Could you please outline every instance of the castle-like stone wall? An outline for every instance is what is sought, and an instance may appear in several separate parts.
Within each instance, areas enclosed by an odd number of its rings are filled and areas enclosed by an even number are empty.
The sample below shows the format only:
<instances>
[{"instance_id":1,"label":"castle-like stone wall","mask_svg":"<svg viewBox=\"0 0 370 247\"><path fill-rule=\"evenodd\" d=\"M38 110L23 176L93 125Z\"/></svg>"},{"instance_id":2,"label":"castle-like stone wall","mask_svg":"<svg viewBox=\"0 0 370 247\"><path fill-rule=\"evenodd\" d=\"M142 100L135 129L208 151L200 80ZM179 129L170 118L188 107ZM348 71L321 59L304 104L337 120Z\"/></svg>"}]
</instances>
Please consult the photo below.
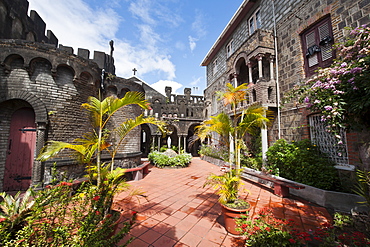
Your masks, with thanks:
<instances>
[{"instance_id":1,"label":"castle-like stone wall","mask_svg":"<svg viewBox=\"0 0 370 247\"><path fill-rule=\"evenodd\" d=\"M30 10L30 16L27 15L29 4L27 0L0 0L0 37L6 39L19 39L31 41L36 42L52 44L56 47L58 44L58 38L48 29L45 36L46 25L42 18L38 15L36 11Z\"/></svg>"},{"instance_id":2,"label":"castle-like stone wall","mask_svg":"<svg viewBox=\"0 0 370 247\"><path fill-rule=\"evenodd\" d=\"M57 49L52 45L16 40L2 40L0 44L0 127L0 151L0 190L5 165L11 115L18 109L22 107L29 107L34 109L36 118L38 137L35 156L37 155L46 140L54 140L70 142L76 138L81 137L89 128L85 114L81 110L81 104L87 101L88 97L97 94L97 84L99 87L101 71L95 63ZM40 183L43 179L44 170L39 162L35 162L34 166L33 183ZM59 165L69 165L73 163L67 152L61 154L57 160ZM50 165L53 161L45 164Z\"/></svg>"}]
</instances>

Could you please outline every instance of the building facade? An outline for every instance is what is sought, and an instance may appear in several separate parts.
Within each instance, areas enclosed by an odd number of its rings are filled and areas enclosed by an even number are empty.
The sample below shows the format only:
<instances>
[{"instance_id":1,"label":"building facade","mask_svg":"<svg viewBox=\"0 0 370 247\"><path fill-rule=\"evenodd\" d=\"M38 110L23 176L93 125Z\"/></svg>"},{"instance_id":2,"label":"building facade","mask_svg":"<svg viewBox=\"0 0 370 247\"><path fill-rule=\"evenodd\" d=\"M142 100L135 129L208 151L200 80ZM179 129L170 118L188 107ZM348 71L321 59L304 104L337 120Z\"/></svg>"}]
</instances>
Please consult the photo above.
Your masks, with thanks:
<instances>
[{"instance_id":1,"label":"building facade","mask_svg":"<svg viewBox=\"0 0 370 247\"><path fill-rule=\"evenodd\" d=\"M61 152L57 157L45 162L41 162L35 159L43 146L50 140L69 142L81 137L91 128L86 115L81 109L81 104L85 103L90 95L98 97L100 91L103 97L112 96L121 98L129 91L143 92L146 98L152 105L153 110L144 113L139 106L129 106L114 115L112 128L119 125L123 120L135 118L141 114L157 116L171 124L172 134L164 138L154 125L146 125L131 131L116 156L116 164L124 168L140 165L142 155L146 156L153 145L162 146L172 142L172 146L179 146L195 154L197 146L186 147L194 131L194 126L202 121L203 97L191 95L191 90L187 88L184 96L170 94L162 95L135 76L128 79L116 77L113 55L113 42L110 42L111 54L95 51L90 59L90 50L79 48L76 55L71 47L58 45L58 40L51 30L46 30L46 24L33 9L27 16L29 4L27 0L0 0L0 166L0 191L26 190L30 185L42 186L50 182L52 175L52 168L55 164L60 178L69 179L80 177L85 171L85 167L75 161L68 151ZM103 158L109 161L107 153Z\"/></svg>"},{"instance_id":2,"label":"building facade","mask_svg":"<svg viewBox=\"0 0 370 247\"><path fill-rule=\"evenodd\" d=\"M229 112L214 96L212 92L224 90L226 82L232 82L235 86L248 82L249 88L248 100L244 104L239 106L240 110L254 104L265 107L275 112L275 120L272 126L266 132L262 132L262 144L264 150L278 139L283 138L289 141L309 138L313 141L338 164L338 168L352 171L361 159L365 167L369 168L368 133L343 133L346 143L344 152L339 156L335 146L335 141L325 130L320 120L320 114L307 111L306 107L293 102L282 105L281 100L285 92L315 75L316 68L329 66L335 57L335 53L332 49L332 45L343 40L349 32L345 27L355 27L369 23L370 5L369 1L325 0L291 0L287 1L279 0L270 1L264 0L245 0L236 12L202 62L202 66L206 66L207 80L207 87L205 91L205 97L206 107L204 112L205 118L223 111Z\"/></svg>"}]
</instances>

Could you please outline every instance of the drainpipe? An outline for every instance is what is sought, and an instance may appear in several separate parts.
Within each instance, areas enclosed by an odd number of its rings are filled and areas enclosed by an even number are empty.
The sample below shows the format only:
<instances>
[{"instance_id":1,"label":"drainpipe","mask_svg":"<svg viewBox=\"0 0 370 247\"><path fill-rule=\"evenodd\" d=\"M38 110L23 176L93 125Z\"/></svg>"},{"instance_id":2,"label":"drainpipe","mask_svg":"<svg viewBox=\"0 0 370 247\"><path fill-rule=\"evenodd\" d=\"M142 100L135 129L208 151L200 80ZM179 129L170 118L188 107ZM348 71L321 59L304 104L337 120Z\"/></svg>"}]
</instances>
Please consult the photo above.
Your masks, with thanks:
<instances>
[{"instance_id":1,"label":"drainpipe","mask_svg":"<svg viewBox=\"0 0 370 247\"><path fill-rule=\"evenodd\" d=\"M278 130L278 139L281 139L281 122L280 103L280 94L279 81L278 58L277 39L276 21L275 10L275 0L272 1L273 9L272 7L273 12L274 26L274 47L275 51L276 75L276 92L277 108L277 112Z\"/></svg>"}]
</instances>

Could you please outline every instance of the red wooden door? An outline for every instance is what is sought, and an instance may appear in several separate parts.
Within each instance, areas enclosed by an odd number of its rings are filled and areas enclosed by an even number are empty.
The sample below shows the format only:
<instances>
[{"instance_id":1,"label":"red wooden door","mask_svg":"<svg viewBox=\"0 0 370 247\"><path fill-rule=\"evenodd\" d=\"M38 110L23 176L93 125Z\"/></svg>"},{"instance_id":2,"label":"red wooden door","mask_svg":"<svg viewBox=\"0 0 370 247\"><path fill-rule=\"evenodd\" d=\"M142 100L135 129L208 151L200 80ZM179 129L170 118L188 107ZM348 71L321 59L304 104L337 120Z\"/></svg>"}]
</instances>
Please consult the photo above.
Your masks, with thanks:
<instances>
[{"instance_id":1,"label":"red wooden door","mask_svg":"<svg viewBox=\"0 0 370 247\"><path fill-rule=\"evenodd\" d=\"M34 111L30 108L22 108L14 112L11 119L10 132L8 142L7 154L4 177L4 181L3 185L4 191L12 191L25 190L30 186L31 180L31 175L36 143L36 128Z\"/></svg>"}]
</instances>

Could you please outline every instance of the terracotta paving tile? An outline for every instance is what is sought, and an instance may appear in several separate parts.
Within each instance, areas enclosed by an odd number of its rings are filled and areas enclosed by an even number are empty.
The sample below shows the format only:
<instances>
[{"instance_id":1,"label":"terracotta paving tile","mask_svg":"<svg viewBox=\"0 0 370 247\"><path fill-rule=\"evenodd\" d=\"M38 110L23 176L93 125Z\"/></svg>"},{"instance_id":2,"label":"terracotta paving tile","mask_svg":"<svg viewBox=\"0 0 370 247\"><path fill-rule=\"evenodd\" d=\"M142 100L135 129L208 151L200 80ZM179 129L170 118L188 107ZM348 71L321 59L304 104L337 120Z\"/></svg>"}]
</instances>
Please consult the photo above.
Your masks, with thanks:
<instances>
[{"instance_id":1,"label":"terracotta paving tile","mask_svg":"<svg viewBox=\"0 0 370 247\"><path fill-rule=\"evenodd\" d=\"M162 221L169 217L169 215L167 214L162 213L162 211L156 214L151 216L152 219L155 219L159 221Z\"/></svg>"},{"instance_id":2,"label":"terracotta paving tile","mask_svg":"<svg viewBox=\"0 0 370 247\"><path fill-rule=\"evenodd\" d=\"M199 236L203 238L208 232L211 229L198 225L194 225L190 230L189 232L193 233L195 235Z\"/></svg>"},{"instance_id":3,"label":"terracotta paving tile","mask_svg":"<svg viewBox=\"0 0 370 247\"><path fill-rule=\"evenodd\" d=\"M227 233L227 232L224 226L223 227L223 223L221 224L217 222L212 226L211 230L218 232L219 232L226 235Z\"/></svg>"},{"instance_id":4,"label":"terracotta paving tile","mask_svg":"<svg viewBox=\"0 0 370 247\"><path fill-rule=\"evenodd\" d=\"M181 239L181 238L188 232L175 227L172 228L164 234L166 236L177 241Z\"/></svg>"},{"instance_id":5,"label":"terracotta paving tile","mask_svg":"<svg viewBox=\"0 0 370 247\"><path fill-rule=\"evenodd\" d=\"M170 225L162 222L158 224L152 228L151 229L161 234L163 234L167 232L168 231L174 227Z\"/></svg>"},{"instance_id":6,"label":"terracotta paving tile","mask_svg":"<svg viewBox=\"0 0 370 247\"><path fill-rule=\"evenodd\" d=\"M194 157L189 167L181 169L159 169L151 166L149 174L139 181L129 181L133 188L139 188L145 192L147 200L139 198L139 202L135 201L127 202L125 198L127 192L116 195L114 201L114 207L129 214L131 210L138 212L136 223L130 233L121 241L128 240L130 236L137 237L128 247L138 247L142 246L149 247L165 247L169 246L188 247L218 246L231 247L244 246L244 237L240 237L229 234L225 230L218 197L211 188L203 187L206 177L212 172L216 174L222 174L219 167ZM261 209L265 207L271 207L275 217L283 219L293 219L298 229L304 230L313 229L318 225L333 220L326 209L308 202L297 197L287 198L282 198L273 194L271 189L263 185L259 186L257 184L244 181L245 190L240 193L242 198L246 198L250 205L249 215L253 217Z\"/></svg>"},{"instance_id":7,"label":"terracotta paving tile","mask_svg":"<svg viewBox=\"0 0 370 247\"><path fill-rule=\"evenodd\" d=\"M224 240L226 236L224 235L226 234L221 233L216 231L210 230L207 234L205 238L210 241L214 242L221 245L221 244Z\"/></svg>"},{"instance_id":8,"label":"terracotta paving tile","mask_svg":"<svg viewBox=\"0 0 370 247\"><path fill-rule=\"evenodd\" d=\"M199 221L199 217L198 217L194 215L188 214L190 215L188 215L183 219L190 222L193 222L194 224L198 222Z\"/></svg>"},{"instance_id":9,"label":"terracotta paving tile","mask_svg":"<svg viewBox=\"0 0 370 247\"><path fill-rule=\"evenodd\" d=\"M235 237L230 235L226 236L226 237L222 243L222 246L229 247L244 247L245 245L245 241L243 237Z\"/></svg>"},{"instance_id":10,"label":"terracotta paving tile","mask_svg":"<svg viewBox=\"0 0 370 247\"><path fill-rule=\"evenodd\" d=\"M180 219L184 219L188 214L185 213L180 211L177 211L173 213L172 216Z\"/></svg>"},{"instance_id":11,"label":"terracotta paving tile","mask_svg":"<svg viewBox=\"0 0 370 247\"><path fill-rule=\"evenodd\" d=\"M183 236L180 240L180 242L188 245L194 247L192 246L197 246L202 240L202 238L192 233L189 232Z\"/></svg>"},{"instance_id":12,"label":"terracotta paving tile","mask_svg":"<svg viewBox=\"0 0 370 247\"><path fill-rule=\"evenodd\" d=\"M178 242L173 246L176 247L189 247L189 246L183 243L179 242Z\"/></svg>"},{"instance_id":13,"label":"terracotta paving tile","mask_svg":"<svg viewBox=\"0 0 370 247\"><path fill-rule=\"evenodd\" d=\"M177 229L180 229L185 231L189 231L195 224L195 222L185 221L187 220L183 220L179 222L176 226Z\"/></svg>"},{"instance_id":14,"label":"terracotta paving tile","mask_svg":"<svg viewBox=\"0 0 370 247\"><path fill-rule=\"evenodd\" d=\"M136 225L131 229L130 234L135 237L138 237L145 232L149 230L149 228L142 225Z\"/></svg>"},{"instance_id":15,"label":"terracotta paving tile","mask_svg":"<svg viewBox=\"0 0 370 247\"><path fill-rule=\"evenodd\" d=\"M203 239L199 244L197 247L216 247L220 246L219 244L212 242L206 239Z\"/></svg>"},{"instance_id":16,"label":"terracotta paving tile","mask_svg":"<svg viewBox=\"0 0 370 247\"><path fill-rule=\"evenodd\" d=\"M200 219L197 223L197 225L198 225L211 229L214 224L214 220L210 220L205 218Z\"/></svg>"},{"instance_id":17,"label":"terracotta paving tile","mask_svg":"<svg viewBox=\"0 0 370 247\"><path fill-rule=\"evenodd\" d=\"M140 236L139 239L143 240L144 242L151 243L155 242L158 238L162 236L161 234L151 229L149 229L149 230ZM135 246L134 244L133 246Z\"/></svg>"},{"instance_id":18,"label":"terracotta paving tile","mask_svg":"<svg viewBox=\"0 0 370 247\"><path fill-rule=\"evenodd\" d=\"M133 240L128 246L135 247L145 247L152 246L142 240L137 238Z\"/></svg>"},{"instance_id":19,"label":"terracotta paving tile","mask_svg":"<svg viewBox=\"0 0 370 247\"><path fill-rule=\"evenodd\" d=\"M148 219L144 220L146 221L141 222L141 225L145 226L149 228L151 228L158 224L160 221L150 218Z\"/></svg>"},{"instance_id":20,"label":"terracotta paving tile","mask_svg":"<svg viewBox=\"0 0 370 247\"><path fill-rule=\"evenodd\" d=\"M180 211L186 213L186 214L190 214L195 211L196 208L187 206L186 204L185 207L184 205L181 209L180 207Z\"/></svg>"},{"instance_id":21,"label":"terracotta paving tile","mask_svg":"<svg viewBox=\"0 0 370 247\"><path fill-rule=\"evenodd\" d=\"M174 226L179 222L181 221L181 219L176 217L170 216L164 220L163 223L164 223Z\"/></svg>"},{"instance_id":22,"label":"terracotta paving tile","mask_svg":"<svg viewBox=\"0 0 370 247\"><path fill-rule=\"evenodd\" d=\"M171 247L175 245L178 242L166 236L162 236L152 244L155 247Z\"/></svg>"}]
</instances>

